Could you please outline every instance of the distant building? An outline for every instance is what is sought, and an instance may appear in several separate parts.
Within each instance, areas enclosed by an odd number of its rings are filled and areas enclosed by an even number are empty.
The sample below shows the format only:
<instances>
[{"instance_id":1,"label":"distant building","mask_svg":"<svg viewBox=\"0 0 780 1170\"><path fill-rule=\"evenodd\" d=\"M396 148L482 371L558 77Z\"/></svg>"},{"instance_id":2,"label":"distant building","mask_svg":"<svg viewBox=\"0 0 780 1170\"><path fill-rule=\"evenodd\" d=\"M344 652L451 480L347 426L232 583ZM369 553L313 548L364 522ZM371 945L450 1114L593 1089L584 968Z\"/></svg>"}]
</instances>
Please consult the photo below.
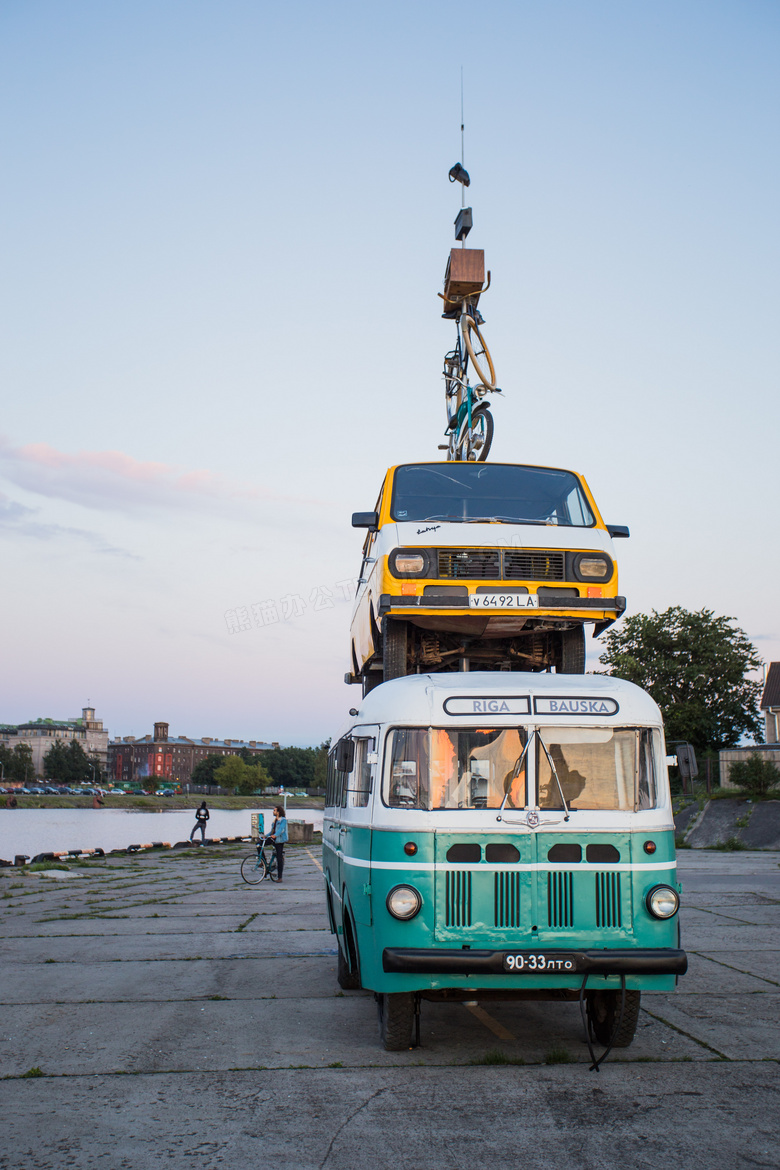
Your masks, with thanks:
<instances>
[{"instance_id":1,"label":"distant building","mask_svg":"<svg viewBox=\"0 0 780 1170\"><path fill-rule=\"evenodd\" d=\"M75 740L79 742L88 756L96 756L102 770L106 770L109 733L103 727L102 721L95 718L95 708L85 706L82 710L82 717L65 720L42 718L18 725L0 725L0 743L12 750L19 743L29 746L32 751L33 766L37 777L44 776L44 759L55 740L66 741Z\"/></svg>"},{"instance_id":2,"label":"distant building","mask_svg":"<svg viewBox=\"0 0 780 1170\"><path fill-rule=\"evenodd\" d=\"M780 744L780 662L774 662L769 665L760 707L765 719L765 744Z\"/></svg>"},{"instance_id":3,"label":"distant building","mask_svg":"<svg viewBox=\"0 0 780 1170\"><path fill-rule=\"evenodd\" d=\"M765 743L756 745L723 750L719 753L720 773L720 782L723 787L736 787L730 780L730 770L733 763L746 760L754 754L780 768L780 662L772 662L769 667L760 704L760 709L765 719Z\"/></svg>"},{"instance_id":4,"label":"distant building","mask_svg":"<svg viewBox=\"0 0 780 1170\"><path fill-rule=\"evenodd\" d=\"M108 778L116 783L140 782L150 778L183 785L189 783L194 767L209 755L236 755L243 751L259 756L265 751L278 747L278 743L268 743L254 740L246 741L235 739L221 740L209 737L194 739L185 736L169 737L169 723L157 722L154 726L154 734L139 738L128 736L112 740L108 746Z\"/></svg>"}]
</instances>

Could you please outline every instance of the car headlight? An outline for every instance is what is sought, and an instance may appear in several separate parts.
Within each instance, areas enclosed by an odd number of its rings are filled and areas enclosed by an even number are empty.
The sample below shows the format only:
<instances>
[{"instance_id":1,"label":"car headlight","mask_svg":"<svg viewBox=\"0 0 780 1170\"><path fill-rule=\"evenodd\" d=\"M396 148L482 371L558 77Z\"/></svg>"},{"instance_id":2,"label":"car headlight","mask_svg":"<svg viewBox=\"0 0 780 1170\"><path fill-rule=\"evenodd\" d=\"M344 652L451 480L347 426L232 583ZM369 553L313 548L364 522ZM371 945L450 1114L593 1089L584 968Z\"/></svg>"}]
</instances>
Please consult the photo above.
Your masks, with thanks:
<instances>
[{"instance_id":1,"label":"car headlight","mask_svg":"<svg viewBox=\"0 0 780 1170\"><path fill-rule=\"evenodd\" d=\"M602 583L608 582L613 574L613 563L609 557L604 554L598 554L580 553L573 558L573 567L576 578L583 581L598 581Z\"/></svg>"},{"instance_id":2,"label":"car headlight","mask_svg":"<svg viewBox=\"0 0 780 1170\"><path fill-rule=\"evenodd\" d=\"M646 897L646 905L649 912L653 917L660 919L668 919L674 916L679 908L679 897L676 891L669 886L659 885L649 891Z\"/></svg>"},{"instance_id":3,"label":"car headlight","mask_svg":"<svg viewBox=\"0 0 780 1170\"><path fill-rule=\"evenodd\" d=\"M418 891L411 886L400 885L393 888L387 895L386 904L389 912L397 919L406 920L412 919L419 911L422 905L422 898Z\"/></svg>"},{"instance_id":4,"label":"car headlight","mask_svg":"<svg viewBox=\"0 0 780 1170\"><path fill-rule=\"evenodd\" d=\"M388 563L391 573L397 577L417 576L418 577L431 575L428 571L429 557L426 550L412 549L397 549L390 555Z\"/></svg>"}]
</instances>

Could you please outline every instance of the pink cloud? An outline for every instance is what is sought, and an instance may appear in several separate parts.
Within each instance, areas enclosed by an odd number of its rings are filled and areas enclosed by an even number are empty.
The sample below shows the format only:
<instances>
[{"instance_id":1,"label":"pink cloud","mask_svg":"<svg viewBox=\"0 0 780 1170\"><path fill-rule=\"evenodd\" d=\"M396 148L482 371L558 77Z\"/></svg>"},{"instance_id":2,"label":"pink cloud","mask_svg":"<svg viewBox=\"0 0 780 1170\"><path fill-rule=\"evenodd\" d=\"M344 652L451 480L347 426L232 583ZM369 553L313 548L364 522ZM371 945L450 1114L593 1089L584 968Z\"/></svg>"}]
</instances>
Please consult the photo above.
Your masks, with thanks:
<instances>
[{"instance_id":1,"label":"pink cloud","mask_svg":"<svg viewBox=\"0 0 780 1170\"><path fill-rule=\"evenodd\" d=\"M231 501L270 500L272 495L252 487L235 483L206 469L187 470L171 464L138 460L122 451L82 451L72 454L60 451L45 443L34 443L16 447L0 437L0 466L5 477L23 489L51 498L63 499L100 510L131 510L139 507L200 507L226 504Z\"/></svg>"}]
</instances>

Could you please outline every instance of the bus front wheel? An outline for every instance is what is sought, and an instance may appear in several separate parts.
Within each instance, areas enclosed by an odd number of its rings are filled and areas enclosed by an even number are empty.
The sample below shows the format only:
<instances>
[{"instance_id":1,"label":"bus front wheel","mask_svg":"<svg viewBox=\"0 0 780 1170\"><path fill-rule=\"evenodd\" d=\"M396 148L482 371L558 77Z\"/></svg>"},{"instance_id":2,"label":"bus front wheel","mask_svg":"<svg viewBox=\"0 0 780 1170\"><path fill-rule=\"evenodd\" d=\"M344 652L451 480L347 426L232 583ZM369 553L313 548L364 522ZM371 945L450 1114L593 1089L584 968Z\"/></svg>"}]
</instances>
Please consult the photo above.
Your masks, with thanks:
<instances>
[{"instance_id":1,"label":"bus front wheel","mask_svg":"<svg viewBox=\"0 0 780 1170\"><path fill-rule=\"evenodd\" d=\"M625 1005L619 1029L613 1041L613 1034L620 1015L621 1003L621 992L617 990L587 992L587 1011L590 1029L597 1042L605 1047L611 1044L617 1048L628 1047L633 1041L637 1026L640 1007L641 992L634 990L625 991Z\"/></svg>"},{"instance_id":2,"label":"bus front wheel","mask_svg":"<svg viewBox=\"0 0 780 1170\"><path fill-rule=\"evenodd\" d=\"M380 1038L387 1051L403 1051L413 1047L413 1035L415 1012L414 993L385 993L376 995Z\"/></svg>"}]
</instances>

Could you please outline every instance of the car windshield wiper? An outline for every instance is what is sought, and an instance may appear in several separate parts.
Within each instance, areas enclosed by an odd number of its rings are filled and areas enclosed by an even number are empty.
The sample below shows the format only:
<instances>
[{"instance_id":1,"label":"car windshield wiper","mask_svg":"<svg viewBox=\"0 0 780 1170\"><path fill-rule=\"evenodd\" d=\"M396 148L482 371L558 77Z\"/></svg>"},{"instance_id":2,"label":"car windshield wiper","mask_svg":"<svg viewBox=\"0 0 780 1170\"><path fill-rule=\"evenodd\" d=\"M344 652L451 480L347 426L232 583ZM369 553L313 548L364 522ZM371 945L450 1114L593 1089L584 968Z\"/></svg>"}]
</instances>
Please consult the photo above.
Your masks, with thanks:
<instances>
[{"instance_id":1,"label":"car windshield wiper","mask_svg":"<svg viewBox=\"0 0 780 1170\"><path fill-rule=\"evenodd\" d=\"M552 520L519 518L512 516L487 516L483 517L470 517L460 522L463 523L484 523L493 522L512 523L526 525L536 525L557 526L557 522Z\"/></svg>"}]
</instances>

